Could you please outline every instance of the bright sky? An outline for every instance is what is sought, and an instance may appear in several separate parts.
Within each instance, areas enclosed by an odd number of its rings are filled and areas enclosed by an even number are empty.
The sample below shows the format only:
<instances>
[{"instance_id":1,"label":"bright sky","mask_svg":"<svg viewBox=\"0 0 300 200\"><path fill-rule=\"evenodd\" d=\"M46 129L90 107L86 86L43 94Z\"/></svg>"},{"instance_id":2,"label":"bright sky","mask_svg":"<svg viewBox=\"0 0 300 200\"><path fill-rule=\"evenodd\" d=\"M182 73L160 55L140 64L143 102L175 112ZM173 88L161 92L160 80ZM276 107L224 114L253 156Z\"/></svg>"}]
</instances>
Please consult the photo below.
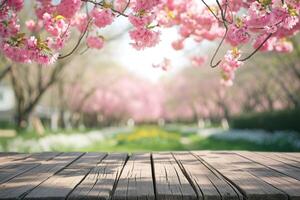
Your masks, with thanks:
<instances>
[{"instance_id":1,"label":"bright sky","mask_svg":"<svg viewBox=\"0 0 300 200\"><path fill-rule=\"evenodd\" d=\"M162 32L161 38L161 42L157 46L153 48L149 48L142 51L138 51L131 47L130 43L130 39L127 34L122 41L118 50L117 54L119 59L123 66L127 68L131 71L142 77L147 78L153 81L156 81L163 76L166 76L173 72L177 69L188 63L188 60L183 57L184 51L175 51L171 46L172 41L176 40L178 36L177 35L175 29L169 29ZM168 71L163 71L162 69L153 67L152 64L157 64L161 63L164 58L168 58L172 60L172 68Z\"/></svg>"},{"instance_id":2,"label":"bright sky","mask_svg":"<svg viewBox=\"0 0 300 200\"><path fill-rule=\"evenodd\" d=\"M191 53L192 50L193 55L204 55L203 52L207 52L207 48L208 48L212 45L207 43L201 45L197 44L190 39L186 41L185 51L177 51L172 48L171 43L179 38L177 31L174 27L170 29L162 29L161 36L161 42L157 46L140 51L135 50L130 44L131 41L127 32L121 39L119 39L113 44L116 49L114 49L114 55L118 62L123 66L133 73L143 78L146 78L152 81L156 82L161 78L166 76L170 76L183 67L188 66L190 63L189 57L191 57L186 55ZM163 70L159 68L155 68L151 65L161 63L164 58L171 59L172 63L171 69L167 71L163 71ZM120 29L120 26L117 27Z\"/></svg>"}]
</instances>

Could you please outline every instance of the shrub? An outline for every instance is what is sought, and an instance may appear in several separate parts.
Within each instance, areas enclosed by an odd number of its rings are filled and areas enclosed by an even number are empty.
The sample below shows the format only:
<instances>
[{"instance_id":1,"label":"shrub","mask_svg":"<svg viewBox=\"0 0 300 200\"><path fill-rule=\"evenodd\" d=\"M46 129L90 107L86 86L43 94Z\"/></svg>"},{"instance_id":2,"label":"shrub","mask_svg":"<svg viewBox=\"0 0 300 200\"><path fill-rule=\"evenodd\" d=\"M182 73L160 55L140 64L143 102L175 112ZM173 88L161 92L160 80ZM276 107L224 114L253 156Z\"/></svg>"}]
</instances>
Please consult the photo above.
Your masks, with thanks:
<instances>
[{"instance_id":1,"label":"shrub","mask_svg":"<svg viewBox=\"0 0 300 200\"><path fill-rule=\"evenodd\" d=\"M230 120L230 128L243 129L263 129L268 131L283 130L287 130L300 132L300 109L298 108L296 109L288 110L284 110L268 112L256 113L250 114L234 117Z\"/></svg>"}]
</instances>

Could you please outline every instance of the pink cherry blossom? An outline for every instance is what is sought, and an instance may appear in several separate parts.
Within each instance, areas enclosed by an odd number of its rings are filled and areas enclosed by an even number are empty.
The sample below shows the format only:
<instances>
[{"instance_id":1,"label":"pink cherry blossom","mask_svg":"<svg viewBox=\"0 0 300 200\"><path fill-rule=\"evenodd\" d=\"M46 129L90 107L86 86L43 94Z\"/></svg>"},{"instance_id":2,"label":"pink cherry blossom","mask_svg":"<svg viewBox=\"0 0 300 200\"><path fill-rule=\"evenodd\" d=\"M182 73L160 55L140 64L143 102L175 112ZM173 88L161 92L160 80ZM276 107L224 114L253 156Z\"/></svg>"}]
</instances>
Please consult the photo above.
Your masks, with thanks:
<instances>
[{"instance_id":1,"label":"pink cherry blossom","mask_svg":"<svg viewBox=\"0 0 300 200\"><path fill-rule=\"evenodd\" d=\"M221 40L224 36L226 42L233 47L237 47L241 45L253 46L252 52L261 51L291 52L293 47L289 40L300 32L300 2L296 0L287 0L283 2L279 0L266 1L242 0L221 0L220 5L212 4L210 9L201 5L201 1L195 0L127 0L103 1L63 0L58 1L48 0L34 0L35 5L33 9L36 16L27 21L23 27L20 18L20 13L24 7L24 0L10 0L6 1L0 0L1 4L0 21L0 45L2 54L13 61L26 63L30 62L49 63L54 61L68 42L73 31L79 31L80 36L84 33L97 33L99 28L107 27L120 17L126 19L133 25L133 29L128 32L133 46L137 51L156 46L160 40L160 29L171 27L178 30L179 39L171 44L175 50L182 50L186 39L199 43L210 41ZM241 52L234 50L227 52L220 64L224 79L228 83L233 80L235 71L242 63L239 60ZM83 38L89 47L99 49L103 48L103 39L95 36ZM201 59L193 61L203 63ZM226 13L220 11L226 9ZM226 29L228 31L225 38Z\"/></svg>"},{"instance_id":2,"label":"pink cherry blossom","mask_svg":"<svg viewBox=\"0 0 300 200\"><path fill-rule=\"evenodd\" d=\"M274 47L275 51L280 52L286 53L288 52L292 52L293 50L293 44L291 42L286 40L287 39L281 39L277 41L274 45Z\"/></svg>"},{"instance_id":3,"label":"pink cherry blossom","mask_svg":"<svg viewBox=\"0 0 300 200\"><path fill-rule=\"evenodd\" d=\"M257 37L253 45L255 47L253 48L258 48L262 43L263 45L260 49L260 51L272 51L274 48L274 43L276 42L276 38L272 37L268 39L265 43L263 43L268 36L268 34L264 34L257 36Z\"/></svg>"},{"instance_id":4,"label":"pink cherry blossom","mask_svg":"<svg viewBox=\"0 0 300 200\"><path fill-rule=\"evenodd\" d=\"M45 30L53 36L57 36L56 37L66 32L68 28L68 24L63 20L65 19L57 19L51 16L50 14L46 13L43 15L43 19Z\"/></svg>"},{"instance_id":5,"label":"pink cherry blossom","mask_svg":"<svg viewBox=\"0 0 300 200\"><path fill-rule=\"evenodd\" d=\"M172 41L172 45L173 49L178 50L180 50L184 48L184 39L181 39L177 40L173 42Z\"/></svg>"},{"instance_id":6,"label":"pink cherry blossom","mask_svg":"<svg viewBox=\"0 0 300 200\"><path fill-rule=\"evenodd\" d=\"M94 8L91 13L91 15L94 19L94 22L97 27L102 28L108 25L112 24L112 23L114 19L114 15L110 9L106 9Z\"/></svg>"},{"instance_id":7,"label":"pink cherry blossom","mask_svg":"<svg viewBox=\"0 0 300 200\"><path fill-rule=\"evenodd\" d=\"M104 44L104 41L102 37L93 36L89 36L86 41L89 48L99 49L103 48Z\"/></svg>"},{"instance_id":8,"label":"pink cherry blossom","mask_svg":"<svg viewBox=\"0 0 300 200\"><path fill-rule=\"evenodd\" d=\"M136 0L133 9L135 12L148 11L150 11L162 1L160 0Z\"/></svg>"},{"instance_id":9,"label":"pink cherry blossom","mask_svg":"<svg viewBox=\"0 0 300 200\"><path fill-rule=\"evenodd\" d=\"M149 14L141 16L137 16L132 14L128 16L130 17L128 18L131 24L136 27L143 27L147 26L153 21L155 16L153 14Z\"/></svg>"},{"instance_id":10,"label":"pink cherry blossom","mask_svg":"<svg viewBox=\"0 0 300 200\"><path fill-rule=\"evenodd\" d=\"M231 86L233 82L233 80L235 76L235 72L239 66L240 67L243 63L244 62L239 61L240 55L241 57L241 52L237 49L235 48L232 50L227 51L227 52L224 57L224 60L221 62L220 67L222 71L222 81L221 83L227 86Z\"/></svg>"},{"instance_id":11,"label":"pink cherry blossom","mask_svg":"<svg viewBox=\"0 0 300 200\"><path fill-rule=\"evenodd\" d=\"M114 3L114 7L117 11L122 12L123 12L126 7L128 3L128 0L115 0Z\"/></svg>"},{"instance_id":12,"label":"pink cherry blossom","mask_svg":"<svg viewBox=\"0 0 300 200\"><path fill-rule=\"evenodd\" d=\"M85 31L87 26L88 26L88 21L86 13L77 13L74 18L73 18L71 22L72 24L72 26L76 27L80 32L84 32Z\"/></svg>"},{"instance_id":13,"label":"pink cherry blossom","mask_svg":"<svg viewBox=\"0 0 300 200\"><path fill-rule=\"evenodd\" d=\"M26 26L31 32L35 31L36 27L36 22L33 20L29 20L25 22Z\"/></svg>"},{"instance_id":14,"label":"pink cherry blossom","mask_svg":"<svg viewBox=\"0 0 300 200\"><path fill-rule=\"evenodd\" d=\"M23 8L24 4L24 0L7 0L7 5L12 8L16 11L19 11Z\"/></svg>"},{"instance_id":15,"label":"pink cherry blossom","mask_svg":"<svg viewBox=\"0 0 300 200\"><path fill-rule=\"evenodd\" d=\"M10 36L15 36L20 30L20 26L18 22L17 16L13 14L6 20L5 19L5 23L0 23L0 37L6 38Z\"/></svg>"},{"instance_id":16,"label":"pink cherry blossom","mask_svg":"<svg viewBox=\"0 0 300 200\"><path fill-rule=\"evenodd\" d=\"M248 32L247 33L247 28L245 26L239 27L233 24L231 26L230 24L228 31L226 39L232 46L236 46L240 44L244 44L249 42L250 36Z\"/></svg>"},{"instance_id":17,"label":"pink cherry blossom","mask_svg":"<svg viewBox=\"0 0 300 200\"><path fill-rule=\"evenodd\" d=\"M66 18L72 18L80 8L82 3L81 0L61 0L60 4L58 5L56 10L58 14L64 16Z\"/></svg>"},{"instance_id":18,"label":"pink cherry blossom","mask_svg":"<svg viewBox=\"0 0 300 200\"><path fill-rule=\"evenodd\" d=\"M151 30L143 27L138 27L135 29L130 31L129 33L130 37L134 42L132 45L135 49L140 50L142 50L146 48L147 47L154 47L159 42L160 38L160 32Z\"/></svg>"}]
</instances>

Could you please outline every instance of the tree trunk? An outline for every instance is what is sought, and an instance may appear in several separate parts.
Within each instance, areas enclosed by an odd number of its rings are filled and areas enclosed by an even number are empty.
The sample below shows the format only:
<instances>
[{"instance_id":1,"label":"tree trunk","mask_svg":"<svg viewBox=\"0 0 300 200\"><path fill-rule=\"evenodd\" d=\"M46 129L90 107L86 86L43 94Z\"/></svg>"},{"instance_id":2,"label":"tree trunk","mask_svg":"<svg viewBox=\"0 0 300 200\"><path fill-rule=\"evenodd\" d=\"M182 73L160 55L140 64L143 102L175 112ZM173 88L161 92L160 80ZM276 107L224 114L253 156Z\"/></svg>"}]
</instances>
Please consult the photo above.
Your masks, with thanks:
<instances>
[{"instance_id":1,"label":"tree trunk","mask_svg":"<svg viewBox=\"0 0 300 200\"><path fill-rule=\"evenodd\" d=\"M27 124L28 124L28 120L29 116L22 112L18 112L16 115L16 123L17 129L20 129L18 130L25 128L26 128Z\"/></svg>"},{"instance_id":2,"label":"tree trunk","mask_svg":"<svg viewBox=\"0 0 300 200\"><path fill-rule=\"evenodd\" d=\"M67 128L66 127L64 117L65 110L64 110L65 105L64 100L64 83L62 80L58 82L58 86L59 102L59 127L63 129Z\"/></svg>"}]
</instances>

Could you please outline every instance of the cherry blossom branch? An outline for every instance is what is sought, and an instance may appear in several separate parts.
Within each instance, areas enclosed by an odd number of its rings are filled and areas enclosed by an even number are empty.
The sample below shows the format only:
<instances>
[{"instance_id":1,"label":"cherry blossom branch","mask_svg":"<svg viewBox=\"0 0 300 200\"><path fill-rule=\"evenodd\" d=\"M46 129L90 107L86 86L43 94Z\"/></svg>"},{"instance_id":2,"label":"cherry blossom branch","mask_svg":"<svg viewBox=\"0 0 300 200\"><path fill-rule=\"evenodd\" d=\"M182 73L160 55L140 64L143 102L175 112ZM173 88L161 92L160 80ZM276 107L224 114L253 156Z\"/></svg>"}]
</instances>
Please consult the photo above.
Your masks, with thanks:
<instances>
[{"instance_id":1,"label":"cherry blossom branch","mask_svg":"<svg viewBox=\"0 0 300 200\"><path fill-rule=\"evenodd\" d=\"M105 7L105 5L103 3L99 2L95 2L92 0L80 0L87 3L91 3L95 5L97 5L101 7ZM124 13L126 11L124 10L121 12L111 7L109 9L113 12L125 17L128 17L128 15ZM128 4L127 8L129 6L129 2Z\"/></svg>"},{"instance_id":2,"label":"cherry blossom branch","mask_svg":"<svg viewBox=\"0 0 300 200\"><path fill-rule=\"evenodd\" d=\"M225 30L225 32L223 37L222 38L222 39L213 55L211 60L210 62L210 66L213 68L217 67L221 62L223 60L219 60L216 64L213 64L214 61L216 56L217 56L218 53L222 45L225 40L225 39L227 36L228 29L226 25Z\"/></svg>"},{"instance_id":3,"label":"cherry blossom branch","mask_svg":"<svg viewBox=\"0 0 300 200\"><path fill-rule=\"evenodd\" d=\"M206 0L201 0L203 3L215 18L220 22L222 22L221 18L220 20L219 18L213 11L210 7L205 1Z\"/></svg>"},{"instance_id":4,"label":"cherry blossom branch","mask_svg":"<svg viewBox=\"0 0 300 200\"><path fill-rule=\"evenodd\" d=\"M218 0L216 0L218 6L220 10L223 23L225 29L225 33L215 52L214 53L212 58L210 62L210 66L213 68L218 66L222 61L223 60L219 60L216 64L213 64L214 60L222 45L223 44L228 32L228 27L226 23L227 22L226 18L227 2L226 0L226 2L225 13L224 11L222 8L222 7ZM257 53L263 46L267 41L273 34L271 32L258 47L249 55L244 58L237 60L243 62L249 59ZM281 23L280 21L279 23L275 25L277 25Z\"/></svg>"},{"instance_id":5,"label":"cherry blossom branch","mask_svg":"<svg viewBox=\"0 0 300 200\"><path fill-rule=\"evenodd\" d=\"M124 29L124 31L122 31L119 33L115 35L110 38L105 39L105 42L110 42L115 40L121 37L122 35L123 37L123 34L127 32L127 31L131 29L131 27L127 27L129 28ZM82 55L87 52L90 48L91 47L87 47L82 51L81 50L80 55Z\"/></svg>"},{"instance_id":6,"label":"cherry blossom branch","mask_svg":"<svg viewBox=\"0 0 300 200\"><path fill-rule=\"evenodd\" d=\"M131 0L129 0L126 5L122 12L122 13L126 13L125 12L128 8L131 2ZM117 17L121 16L120 13Z\"/></svg>"},{"instance_id":7,"label":"cherry blossom branch","mask_svg":"<svg viewBox=\"0 0 300 200\"><path fill-rule=\"evenodd\" d=\"M214 61L221 47L225 40L225 39L227 36L228 31L228 27L226 23L227 22L226 17L222 8L218 0L216 0L216 1L221 12L221 14L222 20L219 20L223 23L225 30L225 32L215 52L214 53L210 62L210 66L213 68L217 67L221 62L223 60L219 60L216 64L213 64Z\"/></svg>"},{"instance_id":8,"label":"cherry blossom branch","mask_svg":"<svg viewBox=\"0 0 300 200\"><path fill-rule=\"evenodd\" d=\"M241 61L243 61L241 62L248 60L249 59L259 51L267 41L273 34L271 32L264 40L251 54L244 58L238 60Z\"/></svg>"},{"instance_id":9,"label":"cherry blossom branch","mask_svg":"<svg viewBox=\"0 0 300 200\"><path fill-rule=\"evenodd\" d=\"M67 54L63 56L60 55L58 58L59 59L63 59L73 54L79 46L82 40L87 32L89 26L92 20L91 18L88 23L84 31L81 35L74 48Z\"/></svg>"}]
</instances>

